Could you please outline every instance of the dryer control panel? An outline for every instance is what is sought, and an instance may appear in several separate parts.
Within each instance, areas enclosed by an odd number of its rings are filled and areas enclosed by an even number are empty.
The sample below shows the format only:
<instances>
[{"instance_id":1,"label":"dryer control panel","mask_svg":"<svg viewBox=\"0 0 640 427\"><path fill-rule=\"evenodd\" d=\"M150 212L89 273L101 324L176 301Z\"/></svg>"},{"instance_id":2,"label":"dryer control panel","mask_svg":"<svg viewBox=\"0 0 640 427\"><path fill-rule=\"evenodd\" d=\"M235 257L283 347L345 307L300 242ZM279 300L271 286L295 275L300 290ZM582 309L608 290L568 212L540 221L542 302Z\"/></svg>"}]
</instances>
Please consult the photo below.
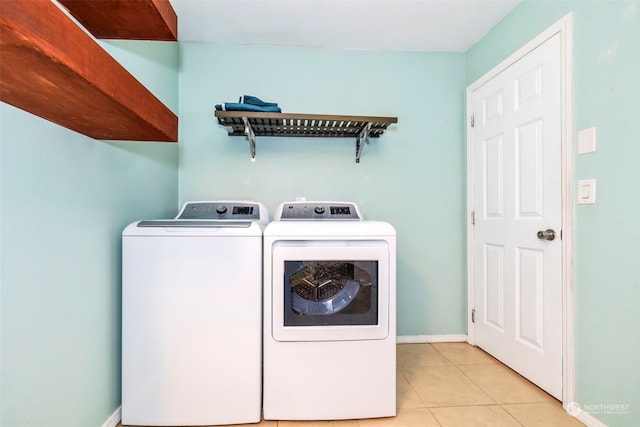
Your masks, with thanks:
<instances>
[{"instance_id":1,"label":"dryer control panel","mask_svg":"<svg viewBox=\"0 0 640 427\"><path fill-rule=\"evenodd\" d=\"M329 220L333 221L338 220L362 220L359 209L354 203L344 202L325 202L319 201L311 202L305 201L303 202L289 202L281 204L276 214L276 220Z\"/></svg>"},{"instance_id":2,"label":"dryer control panel","mask_svg":"<svg viewBox=\"0 0 640 427\"><path fill-rule=\"evenodd\" d=\"M189 202L185 204L176 219L218 219L241 220L260 220L260 207L258 203L250 203L218 201L212 202Z\"/></svg>"}]
</instances>

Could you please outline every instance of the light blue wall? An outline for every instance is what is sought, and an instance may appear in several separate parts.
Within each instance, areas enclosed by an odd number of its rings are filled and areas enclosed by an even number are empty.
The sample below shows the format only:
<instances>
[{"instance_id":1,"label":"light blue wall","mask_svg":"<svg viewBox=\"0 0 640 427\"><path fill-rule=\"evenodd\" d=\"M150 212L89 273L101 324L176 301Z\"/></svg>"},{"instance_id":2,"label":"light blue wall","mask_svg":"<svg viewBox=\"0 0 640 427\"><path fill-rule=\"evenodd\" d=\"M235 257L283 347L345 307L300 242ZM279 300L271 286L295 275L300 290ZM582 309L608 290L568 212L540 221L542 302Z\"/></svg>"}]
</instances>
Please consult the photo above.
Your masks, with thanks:
<instances>
[{"instance_id":1,"label":"light blue wall","mask_svg":"<svg viewBox=\"0 0 640 427\"><path fill-rule=\"evenodd\" d=\"M3 103L0 107L0 252L0 340L1 344L0 425L8 427L35 426L61 427L78 426L99 426L120 406L121 230L129 223L139 218L175 215L178 196L177 188L178 150L176 144L109 142L93 140ZM178 49L176 44L123 42L108 48L116 57L122 55L127 66L168 106L177 111Z\"/></svg>"},{"instance_id":2,"label":"light blue wall","mask_svg":"<svg viewBox=\"0 0 640 427\"><path fill-rule=\"evenodd\" d=\"M577 205L575 215L575 316L576 400L594 416L611 426L637 426L640 419L640 370L638 362L640 351L640 309L640 191L636 188L640 181L640 131L638 127L640 86L640 1L613 1L549 2L525 1L479 43L467 52L466 71L468 85L522 45L570 11L574 11L575 128L573 134L576 141L578 129L597 126L597 152L575 157L576 179L597 178L597 205ZM624 405L621 414L601 405Z\"/></svg>"},{"instance_id":3,"label":"light blue wall","mask_svg":"<svg viewBox=\"0 0 640 427\"><path fill-rule=\"evenodd\" d=\"M181 43L180 200L231 198L255 199L266 204L272 214L278 203L304 195L308 199L356 201L367 219L386 220L396 227L398 234L398 335L466 333L465 239L464 232L464 54L382 52L266 47L220 47L204 44ZM281 104L284 112L365 115L397 116L399 122L365 148L359 165L355 163L355 139L276 138L257 137L257 163L251 163L248 145L244 137L229 137L213 116L214 104L234 100L244 93Z\"/></svg>"}]
</instances>

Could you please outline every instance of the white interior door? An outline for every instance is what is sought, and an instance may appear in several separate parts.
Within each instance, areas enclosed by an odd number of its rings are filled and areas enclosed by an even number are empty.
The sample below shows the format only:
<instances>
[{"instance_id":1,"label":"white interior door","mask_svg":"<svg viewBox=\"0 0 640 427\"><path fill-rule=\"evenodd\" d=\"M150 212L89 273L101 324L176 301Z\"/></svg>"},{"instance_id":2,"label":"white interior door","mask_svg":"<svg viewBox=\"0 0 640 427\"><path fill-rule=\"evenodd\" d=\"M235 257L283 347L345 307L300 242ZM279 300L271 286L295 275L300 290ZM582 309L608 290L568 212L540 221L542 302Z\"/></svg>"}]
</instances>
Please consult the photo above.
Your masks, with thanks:
<instances>
[{"instance_id":1,"label":"white interior door","mask_svg":"<svg viewBox=\"0 0 640 427\"><path fill-rule=\"evenodd\" d=\"M474 300L474 335L476 344L557 398L562 399L562 257L561 228L562 221L561 164L561 54L560 35L556 34L476 90L472 95L474 118L471 142L472 197L475 220L472 244ZM550 235L546 230L554 230L555 238Z\"/></svg>"}]
</instances>

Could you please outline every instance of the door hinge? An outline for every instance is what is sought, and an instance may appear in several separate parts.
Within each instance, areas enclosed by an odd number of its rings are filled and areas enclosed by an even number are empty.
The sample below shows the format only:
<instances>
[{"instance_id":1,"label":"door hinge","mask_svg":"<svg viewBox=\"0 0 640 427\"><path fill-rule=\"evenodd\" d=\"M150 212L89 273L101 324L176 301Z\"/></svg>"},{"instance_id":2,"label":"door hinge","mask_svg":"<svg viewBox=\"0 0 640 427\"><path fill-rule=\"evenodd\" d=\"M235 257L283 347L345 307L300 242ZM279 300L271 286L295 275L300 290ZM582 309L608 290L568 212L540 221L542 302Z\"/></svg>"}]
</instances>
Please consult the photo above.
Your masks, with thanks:
<instances>
[{"instance_id":1,"label":"door hinge","mask_svg":"<svg viewBox=\"0 0 640 427\"><path fill-rule=\"evenodd\" d=\"M474 323L475 323L475 309L472 309L471 312L471 322Z\"/></svg>"},{"instance_id":2,"label":"door hinge","mask_svg":"<svg viewBox=\"0 0 640 427\"><path fill-rule=\"evenodd\" d=\"M560 240L563 240L563 230L560 230Z\"/></svg>"},{"instance_id":3,"label":"door hinge","mask_svg":"<svg viewBox=\"0 0 640 427\"><path fill-rule=\"evenodd\" d=\"M470 124L472 128L475 126L475 116L473 113L471 116Z\"/></svg>"},{"instance_id":4,"label":"door hinge","mask_svg":"<svg viewBox=\"0 0 640 427\"><path fill-rule=\"evenodd\" d=\"M471 224L474 225L475 225L476 220L475 219L475 211L472 211L471 214Z\"/></svg>"}]
</instances>

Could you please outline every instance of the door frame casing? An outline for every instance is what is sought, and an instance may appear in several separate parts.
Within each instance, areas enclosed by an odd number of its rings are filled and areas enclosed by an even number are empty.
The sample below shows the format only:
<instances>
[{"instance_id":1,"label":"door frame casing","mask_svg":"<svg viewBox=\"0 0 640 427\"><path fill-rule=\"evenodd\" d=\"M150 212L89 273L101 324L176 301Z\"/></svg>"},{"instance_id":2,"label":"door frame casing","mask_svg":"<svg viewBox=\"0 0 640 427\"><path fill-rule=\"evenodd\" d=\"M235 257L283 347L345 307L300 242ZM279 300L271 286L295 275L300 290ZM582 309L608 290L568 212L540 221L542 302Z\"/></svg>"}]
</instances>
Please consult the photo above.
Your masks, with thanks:
<instances>
[{"instance_id":1,"label":"door frame casing","mask_svg":"<svg viewBox=\"0 0 640 427\"><path fill-rule=\"evenodd\" d=\"M467 87L466 96L467 130L467 273L468 299L468 317L467 340L469 344L475 345L475 332L471 314L475 304L475 287L474 274L475 268L474 249L474 234L472 217L475 206L473 190L474 186L473 165L473 130L471 124L471 118L473 114L473 96L478 89L513 64L555 35L560 34L561 44L561 202L562 286L562 401L564 405L574 401L575 382L574 377L573 273L573 225L574 219L573 196L574 177L573 148L573 13L569 13L552 25Z\"/></svg>"}]
</instances>

